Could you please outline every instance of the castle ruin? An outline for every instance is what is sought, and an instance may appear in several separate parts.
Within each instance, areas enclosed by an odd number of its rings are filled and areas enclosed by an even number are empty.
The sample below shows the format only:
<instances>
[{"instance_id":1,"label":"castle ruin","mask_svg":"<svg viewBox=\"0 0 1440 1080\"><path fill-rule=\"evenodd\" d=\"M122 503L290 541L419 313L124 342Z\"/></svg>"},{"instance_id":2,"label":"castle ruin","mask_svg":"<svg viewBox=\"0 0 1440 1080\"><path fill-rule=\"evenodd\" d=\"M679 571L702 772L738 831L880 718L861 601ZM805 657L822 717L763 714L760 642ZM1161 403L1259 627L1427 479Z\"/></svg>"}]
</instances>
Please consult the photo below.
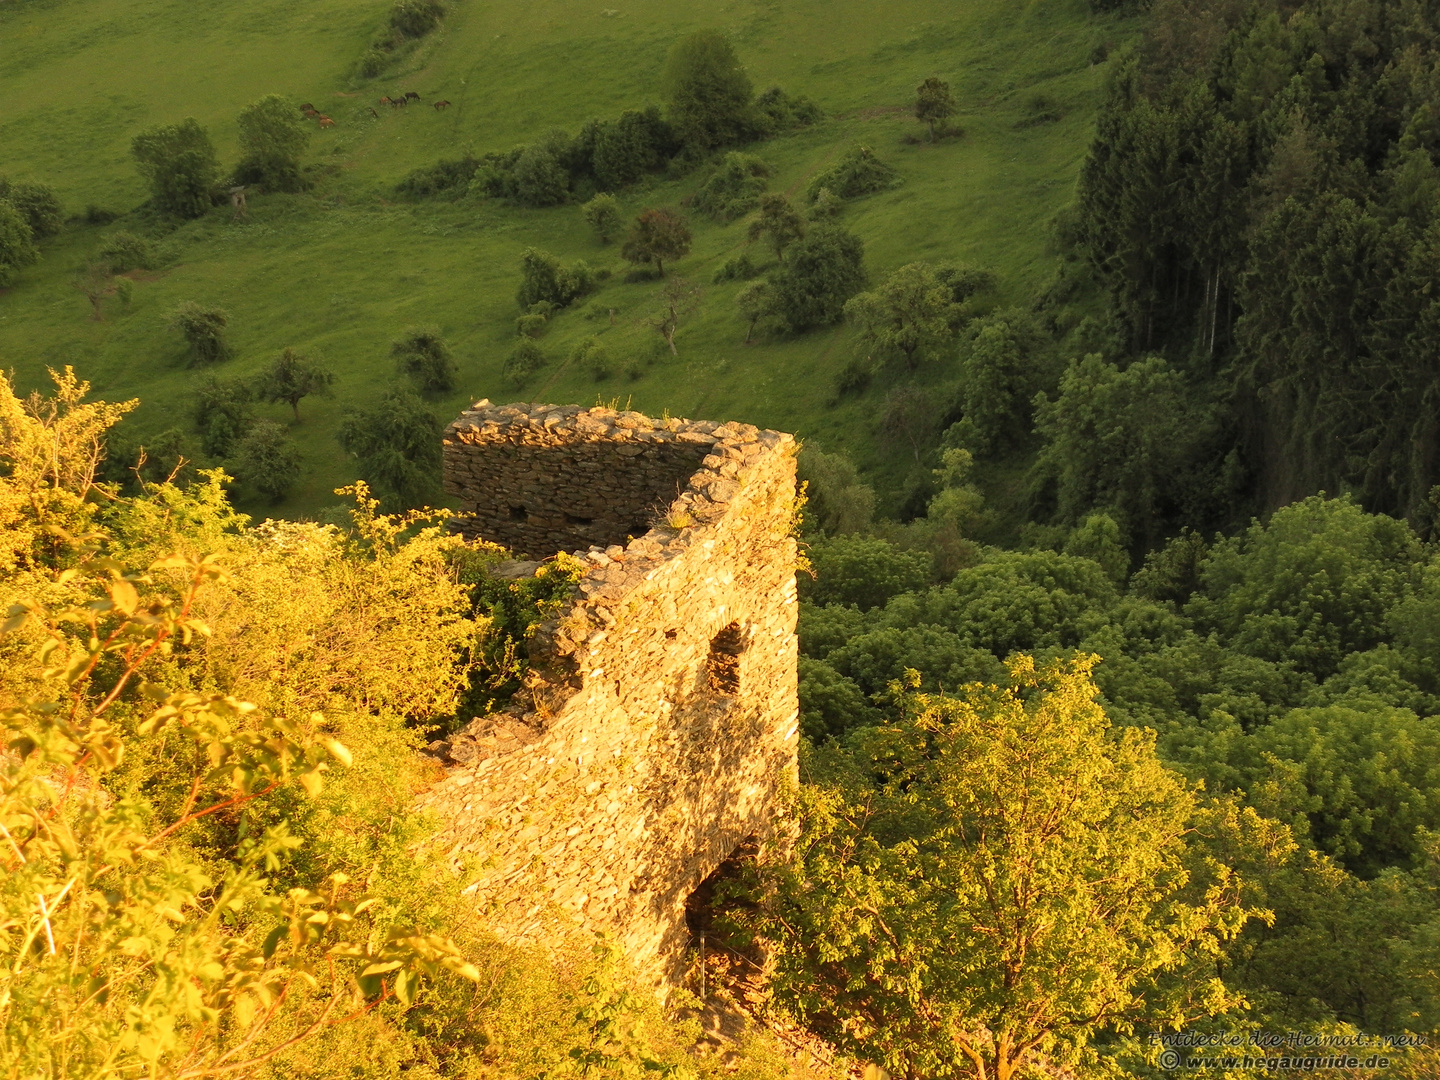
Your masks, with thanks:
<instances>
[{"instance_id":1,"label":"castle ruin","mask_svg":"<svg viewBox=\"0 0 1440 1080\"><path fill-rule=\"evenodd\" d=\"M611 409L479 403L449 426L444 437L445 487L463 503L453 523L467 538L482 537L534 561L572 551L590 567L557 617L535 628L526 683L505 711L477 719L442 746L447 774L419 798L440 815L451 854L474 856L481 871L474 892L495 929L520 942L553 942L573 933L604 932L619 944L642 977L663 986L680 976L687 939L686 901L729 856L773 831L780 791L795 778L798 718L794 516L796 444L791 436L742 424L661 420ZM510 574L534 573L535 562L512 564Z\"/></svg>"}]
</instances>

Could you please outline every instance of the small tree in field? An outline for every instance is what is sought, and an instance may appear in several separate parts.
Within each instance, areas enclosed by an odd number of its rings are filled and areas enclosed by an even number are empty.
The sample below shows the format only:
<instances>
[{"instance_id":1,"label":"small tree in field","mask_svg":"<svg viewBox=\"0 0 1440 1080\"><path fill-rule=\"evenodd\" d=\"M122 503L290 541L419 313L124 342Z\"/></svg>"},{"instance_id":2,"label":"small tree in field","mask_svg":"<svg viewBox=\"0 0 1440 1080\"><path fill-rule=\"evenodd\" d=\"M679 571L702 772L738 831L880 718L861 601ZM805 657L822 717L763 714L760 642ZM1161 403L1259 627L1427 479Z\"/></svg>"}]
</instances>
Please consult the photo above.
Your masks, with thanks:
<instances>
[{"instance_id":1,"label":"small tree in field","mask_svg":"<svg viewBox=\"0 0 1440 1080\"><path fill-rule=\"evenodd\" d=\"M763 235L768 236L770 244L778 259L783 263L785 249L792 243L803 238L806 230L806 220L785 195L778 193L768 193L760 197L759 214L749 227L749 236L752 241Z\"/></svg>"},{"instance_id":2,"label":"small tree in field","mask_svg":"<svg viewBox=\"0 0 1440 1080\"><path fill-rule=\"evenodd\" d=\"M254 392L248 381L237 379L223 380L211 375L199 384L194 391L193 415L204 452L214 457L227 457L233 452L255 421L252 405Z\"/></svg>"},{"instance_id":3,"label":"small tree in field","mask_svg":"<svg viewBox=\"0 0 1440 1080\"><path fill-rule=\"evenodd\" d=\"M753 85L741 66L729 41L718 31L702 30L680 40L670 49L662 75L662 92L667 100L670 120L683 142L698 149L704 150L741 141L754 129Z\"/></svg>"},{"instance_id":4,"label":"small tree in field","mask_svg":"<svg viewBox=\"0 0 1440 1080\"><path fill-rule=\"evenodd\" d=\"M295 420L299 421L298 402L307 396L327 393L335 380L334 372L321 363L287 346L271 365L260 374L255 385L256 394L261 400L269 402L285 402L291 405Z\"/></svg>"},{"instance_id":5,"label":"small tree in field","mask_svg":"<svg viewBox=\"0 0 1440 1080\"><path fill-rule=\"evenodd\" d=\"M959 307L954 301L954 292L932 267L924 263L912 263L895 270L875 290L858 294L849 300L844 307L846 318L856 327L858 344L866 354L884 360L899 359L912 371L922 360L935 356L953 336Z\"/></svg>"},{"instance_id":6,"label":"small tree in field","mask_svg":"<svg viewBox=\"0 0 1440 1080\"><path fill-rule=\"evenodd\" d=\"M928 125L929 141L935 142L936 123L942 123L955 113L956 106L949 83L935 77L928 77L918 86L914 112L917 119Z\"/></svg>"},{"instance_id":7,"label":"small tree in field","mask_svg":"<svg viewBox=\"0 0 1440 1080\"><path fill-rule=\"evenodd\" d=\"M7 202L0 200L0 286L10 285L18 270L39 260L39 252L34 243L33 231L23 215Z\"/></svg>"},{"instance_id":8,"label":"small tree in field","mask_svg":"<svg viewBox=\"0 0 1440 1080\"><path fill-rule=\"evenodd\" d=\"M229 358L231 351L224 336L228 323L228 315L223 309L206 307L187 300L172 312L168 324L180 332L186 341L192 364L214 364Z\"/></svg>"},{"instance_id":9,"label":"small tree in field","mask_svg":"<svg viewBox=\"0 0 1440 1080\"><path fill-rule=\"evenodd\" d=\"M296 191L304 187L300 172L300 158L307 146L311 135L310 127L302 120L293 104L278 94L270 94L244 108L238 116L239 139L242 157L236 178L245 183L259 183L271 190Z\"/></svg>"},{"instance_id":10,"label":"small tree in field","mask_svg":"<svg viewBox=\"0 0 1440 1080\"><path fill-rule=\"evenodd\" d=\"M410 376L423 393L442 393L454 389L457 371L453 357L438 328L430 326L409 328L392 343L391 350L399 371Z\"/></svg>"},{"instance_id":11,"label":"small tree in field","mask_svg":"<svg viewBox=\"0 0 1440 1080\"><path fill-rule=\"evenodd\" d=\"M673 340L682 320L698 308L703 294L701 288L682 277L676 276L667 281L656 295L659 309L650 323L665 340L673 355L679 355Z\"/></svg>"},{"instance_id":12,"label":"small tree in field","mask_svg":"<svg viewBox=\"0 0 1440 1080\"><path fill-rule=\"evenodd\" d=\"M591 226L601 243L608 243L620 229L621 215L618 202L613 195L602 193L595 196L582 206L582 212L587 223Z\"/></svg>"},{"instance_id":13,"label":"small tree in field","mask_svg":"<svg viewBox=\"0 0 1440 1080\"><path fill-rule=\"evenodd\" d=\"M0 175L0 199L8 203L21 213L31 228L34 238L43 239L56 234L64 222L63 206L52 188L43 184L12 180Z\"/></svg>"},{"instance_id":14,"label":"small tree in field","mask_svg":"<svg viewBox=\"0 0 1440 1080\"><path fill-rule=\"evenodd\" d=\"M405 508L418 506L436 494L440 480L442 423L411 390L391 390L370 409L346 414L337 433L341 446L357 460L361 477L381 491L392 501Z\"/></svg>"},{"instance_id":15,"label":"small tree in field","mask_svg":"<svg viewBox=\"0 0 1440 1080\"><path fill-rule=\"evenodd\" d=\"M281 500L300 477L301 463L299 451L282 426L272 421L263 420L256 423L240 442L235 463L238 478L249 484L273 502Z\"/></svg>"},{"instance_id":16,"label":"small tree in field","mask_svg":"<svg viewBox=\"0 0 1440 1080\"><path fill-rule=\"evenodd\" d=\"M92 319L99 322L103 319L102 303L105 297L116 294L114 279L109 266L102 262L93 262L72 281L72 287L83 294L92 306Z\"/></svg>"},{"instance_id":17,"label":"small tree in field","mask_svg":"<svg viewBox=\"0 0 1440 1080\"><path fill-rule=\"evenodd\" d=\"M773 313L775 300L773 287L767 279L758 279L747 284L736 296L736 303L742 316L747 322L747 331L744 344L749 344L757 324L763 318Z\"/></svg>"},{"instance_id":18,"label":"small tree in field","mask_svg":"<svg viewBox=\"0 0 1440 1080\"><path fill-rule=\"evenodd\" d=\"M691 232L686 216L667 208L652 208L642 212L632 224L630 233L622 249L622 256L628 261L638 264L655 264L659 273L664 274L663 263L667 260L674 261L689 253L691 242Z\"/></svg>"},{"instance_id":19,"label":"small tree in field","mask_svg":"<svg viewBox=\"0 0 1440 1080\"><path fill-rule=\"evenodd\" d=\"M907 694L899 722L857 731L846 750L832 745L809 764L815 782L801 791L801 838L792 860L769 871L758 924L775 949L777 997L841 1048L901 1076L964 1077L987 1080L1058 1074L1081 1059L1093 1034L1142 1022L1176 1025L1226 1010L1237 1002L1214 975L1223 944L1253 916L1234 872L1189 850L1188 836L1214 816L1155 754L1153 734L1137 728L1111 730L1089 674L1096 657L1037 666L1023 655L1011 661L1008 686L972 684L959 696ZM1239 827L1259 825L1252 814Z\"/></svg>"},{"instance_id":20,"label":"small tree in field","mask_svg":"<svg viewBox=\"0 0 1440 1080\"><path fill-rule=\"evenodd\" d=\"M214 148L205 131L194 118L188 118L179 124L159 126L140 133L132 140L132 153L142 174L150 186L152 202L159 212L175 217L194 218L204 215L212 204L211 195L219 177L219 165Z\"/></svg>"}]
</instances>

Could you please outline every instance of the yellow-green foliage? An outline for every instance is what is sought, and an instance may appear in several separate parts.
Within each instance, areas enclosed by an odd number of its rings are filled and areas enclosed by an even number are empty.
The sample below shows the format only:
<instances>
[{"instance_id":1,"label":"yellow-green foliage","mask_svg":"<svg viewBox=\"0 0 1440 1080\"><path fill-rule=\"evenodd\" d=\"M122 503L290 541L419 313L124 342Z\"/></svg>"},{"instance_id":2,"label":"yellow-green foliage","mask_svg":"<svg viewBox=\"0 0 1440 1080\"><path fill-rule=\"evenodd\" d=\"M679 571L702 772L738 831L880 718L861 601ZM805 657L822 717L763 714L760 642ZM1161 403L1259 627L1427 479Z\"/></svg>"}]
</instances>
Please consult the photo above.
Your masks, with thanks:
<instances>
[{"instance_id":1,"label":"yellow-green foliage","mask_svg":"<svg viewBox=\"0 0 1440 1080\"><path fill-rule=\"evenodd\" d=\"M218 470L183 488L163 483L130 500L90 489L97 447L125 406L81 403L87 387L66 373L54 398L20 402L0 384L0 527L10 558L0 568L0 611L10 610L0 641L0 720L10 749L0 766L0 1077L197 1076L240 1065L237 1075L284 1077L487 1077L684 1075L695 1031L667 1020L651 1000L630 993L612 952L541 955L502 944L489 935L465 895L466 872L428 844L434 825L412 810L413 796L438 768L415 751L433 725L450 723L492 636L510 632L473 613L474 568L497 555L444 534L426 513L384 518L359 486L351 528L269 521L256 527L229 507Z\"/></svg>"}]
</instances>

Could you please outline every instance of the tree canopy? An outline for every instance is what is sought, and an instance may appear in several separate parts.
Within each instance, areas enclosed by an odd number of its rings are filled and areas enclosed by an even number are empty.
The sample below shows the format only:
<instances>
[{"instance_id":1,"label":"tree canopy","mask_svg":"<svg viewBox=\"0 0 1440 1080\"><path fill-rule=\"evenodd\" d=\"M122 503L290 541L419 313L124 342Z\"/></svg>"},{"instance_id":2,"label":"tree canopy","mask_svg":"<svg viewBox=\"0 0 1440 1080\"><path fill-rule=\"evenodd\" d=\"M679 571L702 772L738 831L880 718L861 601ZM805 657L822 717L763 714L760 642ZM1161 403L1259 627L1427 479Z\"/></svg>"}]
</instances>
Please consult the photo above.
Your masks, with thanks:
<instances>
[{"instance_id":1,"label":"tree canopy","mask_svg":"<svg viewBox=\"0 0 1440 1080\"><path fill-rule=\"evenodd\" d=\"M299 191L303 186L299 162L309 142L311 130L303 121L293 103L277 93L261 98L241 111L237 120L241 153L237 176L242 182L254 182L274 191Z\"/></svg>"},{"instance_id":2,"label":"tree canopy","mask_svg":"<svg viewBox=\"0 0 1440 1080\"><path fill-rule=\"evenodd\" d=\"M754 131L753 87L728 39L718 31L702 30L679 40L670 49L662 72L661 87L667 104L669 119L683 142L702 151L743 141Z\"/></svg>"},{"instance_id":3,"label":"tree canopy","mask_svg":"<svg viewBox=\"0 0 1440 1080\"><path fill-rule=\"evenodd\" d=\"M161 213L180 218L194 218L204 215L212 204L212 196L219 179L219 163L212 143L201 125L192 116L177 124L157 126L136 135L132 142L132 152L141 173L149 184L152 202Z\"/></svg>"}]
</instances>

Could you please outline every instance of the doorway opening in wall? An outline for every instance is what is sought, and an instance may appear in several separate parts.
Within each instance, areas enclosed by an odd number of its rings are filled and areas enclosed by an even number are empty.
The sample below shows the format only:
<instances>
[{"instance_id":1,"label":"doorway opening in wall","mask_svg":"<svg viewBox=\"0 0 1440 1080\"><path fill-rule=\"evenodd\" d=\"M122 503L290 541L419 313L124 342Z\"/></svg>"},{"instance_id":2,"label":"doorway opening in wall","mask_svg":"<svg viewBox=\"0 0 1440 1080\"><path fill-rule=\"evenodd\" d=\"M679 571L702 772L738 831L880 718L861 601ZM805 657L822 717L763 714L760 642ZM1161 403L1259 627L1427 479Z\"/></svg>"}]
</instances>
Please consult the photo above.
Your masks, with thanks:
<instances>
[{"instance_id":1,"label":"doorway opening in wall","mask_svg":"<svg viewBox=\"0 0 1440 1080\"><path fill-rule=\"evenodd\" d=\"M706 669L708 689L713 693L722 696L734 696L740 691L740 656L745 650L747 644L743 630L738 622L731 622L718 633L711 641Z\"/></svg>"},{"instance_id":2,"label":"doorway opening in wall","mask_svg":"<svg viewBox=\"0 0 1440 1080\"><path fill-rule=\"evenodd\" d=\"M744 874L753 864L759 852L758 839L753 833L735 847L730 854L685 900L685 920L689 936L686 963L688 989L705 997L723 985L733 994L752 984L759 989L765 957L758 947L739 938L735 932L735 921L727 917L755 907L741 889Z\"/></svg>"}]
</instances>

